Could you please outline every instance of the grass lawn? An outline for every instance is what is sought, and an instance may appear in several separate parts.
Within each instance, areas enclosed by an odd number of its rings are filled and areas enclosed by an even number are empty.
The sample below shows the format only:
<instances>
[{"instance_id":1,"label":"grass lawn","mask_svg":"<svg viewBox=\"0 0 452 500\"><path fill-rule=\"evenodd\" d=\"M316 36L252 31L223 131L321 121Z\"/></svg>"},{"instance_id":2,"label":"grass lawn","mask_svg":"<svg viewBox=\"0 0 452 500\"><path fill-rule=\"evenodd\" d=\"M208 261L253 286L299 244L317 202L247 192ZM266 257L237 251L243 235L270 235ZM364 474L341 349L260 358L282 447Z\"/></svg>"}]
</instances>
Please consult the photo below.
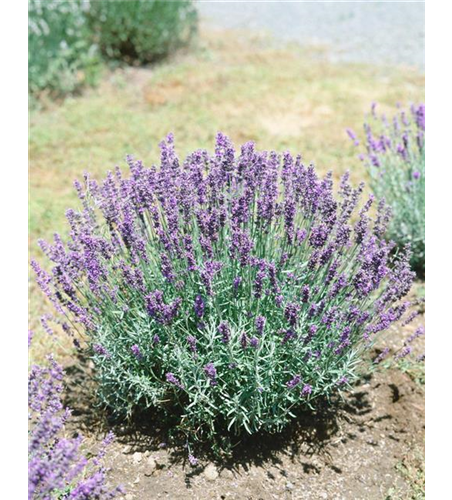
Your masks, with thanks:
<instances>
[{"instance_id":1,"label":"grass lawn","mask_svg":"<svg viewBox=\"0 0 452 500\"><path fill-rule=\"evenodd\" d=\"M333 64L326 62L324 50L294 46L280 47L263 37L246 38L240 33L202 33L197 46L165 63L151 68L132 68L106 73L100 86L77 97L30 112L29 147L30 160L29 177L29 217L30 257L42 258L37 243L38 238L50 239L54 232L66 233L64 213L68 207L78 206L71 182L86 170L99 180L115 165L124 166L125 154L131 154L148 164L157 163L159 155L158 143L168 132L174 132L180 156L198 148L212 149L216 132L220 130L229 135L237 145L253 139L259 149L289 150L301 153L306 163L314 162L320 171L333 170L336 178L349 168L356 183L366 175L345 132L346 126L361 131L363 117L373 100L379 102L379 111L392 112L398 102L405 104L424 101L424 76L412 68L390 68L351 64ZM50 308L30 278L30 326L37 336L30 357L39 361L52 343L40 326L38 318Z\"/></svg>"}]
</instances>

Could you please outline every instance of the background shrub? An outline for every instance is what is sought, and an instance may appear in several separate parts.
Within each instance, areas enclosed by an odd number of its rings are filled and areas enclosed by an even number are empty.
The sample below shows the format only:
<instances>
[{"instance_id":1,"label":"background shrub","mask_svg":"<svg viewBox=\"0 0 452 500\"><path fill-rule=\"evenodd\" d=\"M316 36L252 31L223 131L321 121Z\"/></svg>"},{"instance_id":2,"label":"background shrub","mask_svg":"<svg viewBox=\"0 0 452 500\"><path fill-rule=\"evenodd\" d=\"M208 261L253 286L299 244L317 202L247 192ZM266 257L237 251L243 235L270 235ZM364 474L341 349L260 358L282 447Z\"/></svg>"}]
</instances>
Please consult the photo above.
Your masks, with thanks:
<instances>
[{"instance_id":1,"label":"background shrub","mask_svg":"<svg viewBox=\"0 0 452 500\"><path fill-rule=\"evenodd\" d=\"M364 124L366 152L360 155L370 174L371 180L371 188L379 198L384 198L391 208L393 213L393 217L388 232L388 237L394 241L400 246L410 243L412 251L411 264L422 277L425 271L425 104L411 106L410 111L402 110L389 122L385 116L378 117L376 113L376 105L373 104L369 123ZM349 134L357 147L359 142L355 134L349 129Z\"/></svg>"},{"instance_id":2,"label":"background shrub","mask_svg":"<svg viewBox=\"0 0 452 500\"><path fill-rule=\"evenodd\" d=\"M39 499L104 500L112 499L122 492L122 488L109 488L106 484L106 470L101 464L107 447L114 438L112 432L106 437L98 454L89 460L80 450L83 442L82 436L69 438L65 437L65 426L70 414L68 408L64 409L61 400L61 395L63 388L63 369L50 354L47 366L32 365L28 378L29 400L29 453L28 476L28 499ZM31 339L29 333L29 346Z\"/></svg>"},{"instance_id":3,"label":"background shrub","mask_svg":"<svg viewBox=\"0 0 452 500\"><path fill-rule=\"evenodd\" d=\"M201 149L182 162L176 157L172 135L161 146L161 166L148 168L129 157L130 177L124 177L119 169L110 173L101 185L85 175L85 185L75 184L84 210L67 212L71 239L65 244L57 234L53 245L41 241L41 248L55 264L50 274L33 261L38 283L66 321L62 327L73 336L76 329L86 341L97 367L101 397L117 414L126 415L136 408L159 407L179 417L180 426L191 438L201 437L204 431L211 437L227 428L235 433L279 430L291 419L293 409L334 393L356 377L364 357L380 333L402 317L410 304L400 301L409 290L414 277L408 265L409 254L392 256L392 245L383 238L390 217L384 203L379 201L374 221L369 214L373 199L358 207L364 184L353 190L345 174L335 199L331 174L319 179L313 166L304 167L299 156L255 151L253 143L246 143L238 154L226 136L218 134L214 156Z\"/></svg>"},{"instance_id":4,"label":"background shrub","mask_svg":"<svg viewBox=\"0 0 452 500\"><path fill-rule=\"evenodd\" d=\"M187 42L195 31L197 23L196 11L191 1L172 1L168 2L148 0L112 1L92 1L89 11L89 22L103 55L110 59L124 61L128 63L149 63L164 57Z\"/></svg>"},{"instance_id":5,"label":"background shrub","mask_svg":"<svg viewBox=\"0 0 452 500\"><path fill-rule=\"evenodd\" d=\"M29 0L28 36L29 56L29 91L33 96L44 91L57 97L76 92L85 85L92 85L96 82L100 68L95 46L92 42L85 20L84 9L88 4L82 0L73 0L69 1L59 0Z\"/></svg>"}]
</instances>

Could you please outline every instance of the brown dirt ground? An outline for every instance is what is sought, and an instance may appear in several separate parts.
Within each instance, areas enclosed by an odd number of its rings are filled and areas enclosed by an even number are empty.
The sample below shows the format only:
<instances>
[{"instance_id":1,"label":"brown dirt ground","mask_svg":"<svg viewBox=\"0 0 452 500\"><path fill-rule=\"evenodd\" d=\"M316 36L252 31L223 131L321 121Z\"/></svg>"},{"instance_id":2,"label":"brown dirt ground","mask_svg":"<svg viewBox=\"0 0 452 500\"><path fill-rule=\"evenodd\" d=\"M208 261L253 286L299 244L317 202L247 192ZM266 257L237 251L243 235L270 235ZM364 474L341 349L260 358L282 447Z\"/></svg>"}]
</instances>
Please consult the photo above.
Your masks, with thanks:
<instances>
[{"instance_id":1,"label":"brown dirt ground","mask_svg":"<svg viewBox=\"0 0 452 500\"><path fill-rule=\"evenodd\" d=\"M355 384L352 391L336 402L315 412L300 412L293 424L283 434L253 436L238 444L229 458L218 460L207 450L196 450L200 465L193 468L187 463L187 452L182 443L164 444L169 441L167 432L152 414L131 424L110 424L107 415L95 406L93 385L79 368L68 367L66 371L68 383L65 403L74 410L68 432L82 432L88 440L88 447L92 450L111 428L117 436L107 456L111 484L122 484L126 490L125 500L144 500L160 498L176 499L317 500L423 499L424 409L424 388L414 378L412 372L405 373L397 368L386 369L365 377ZM398 337L398 345L422 322L418 321L399 332L391 332L389 346Z\"/></svg>"}]
</instances>

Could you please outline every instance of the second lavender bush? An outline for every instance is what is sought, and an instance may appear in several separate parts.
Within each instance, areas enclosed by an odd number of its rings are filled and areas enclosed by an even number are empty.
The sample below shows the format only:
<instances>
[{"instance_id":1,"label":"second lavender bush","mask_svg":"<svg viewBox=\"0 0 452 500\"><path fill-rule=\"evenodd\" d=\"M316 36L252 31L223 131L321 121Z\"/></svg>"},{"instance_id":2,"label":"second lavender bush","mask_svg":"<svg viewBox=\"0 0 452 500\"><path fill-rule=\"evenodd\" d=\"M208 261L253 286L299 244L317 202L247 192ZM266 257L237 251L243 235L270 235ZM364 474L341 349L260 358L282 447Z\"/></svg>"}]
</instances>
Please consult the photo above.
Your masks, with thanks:
<instances>
[{"instance_id":1,"label":"second lavender bush","mask_svg":"<svg viewBox=\"0 0 452 500\"><path fill-rule=\"evenodd\" d=\"M298 156L256 151L253 143L246 143L238 154L226 136L218 134L214 155L202 150L194 152L182 163L175 154L172 135L161 146L161 166L148 168L129 157L130 176L125 177L117 168L100 185L86 175L84 185L75 184L84 209L66 212L71 234L66 244L57 235L53 244L42 243L43 250L55 264L50 274L33 262L39 284L65 320L63 327L80 342L83 338L96 364L102 400L119 414L131 413L135 408L162 407L180 416L181 427L193 438L214 434L226 428L235 433L282 429L292 415L292 410L346 386L358 374L367 349L372 346L379 333L403 316L409 304L401 301L410 288L414 276L408 264L409 253L392 257L392 245L383 237L390 218L384 202L378 202L375 221L369 215L373 199L359 206L363 185L352 189L345 174L335 198L331 173L319 179L313 166L305 167Z\"/></svg>"},{"instance_id":2,"label":"second lavender bush","mask_svg":"<svg viewBox=\"0 0 452 500\"><path fill-rule=\"evenodd\" d=\"M371 180L371 188L379 198L385 198L393 213L392 221L388 229L388 236L400 246L410 243L412 251L411 263L421 277L425 272L425 104L412 105L409 111L400 109L390 123L384 115L378 116L376 110L376 105L374 102L369 120L364 126L366 140L365 144L366 152L360 153L360 159L364 162L370 174ZM359 146L359 140L352 130L347 131L356 146Z\"/></svg>"}]
</instances>

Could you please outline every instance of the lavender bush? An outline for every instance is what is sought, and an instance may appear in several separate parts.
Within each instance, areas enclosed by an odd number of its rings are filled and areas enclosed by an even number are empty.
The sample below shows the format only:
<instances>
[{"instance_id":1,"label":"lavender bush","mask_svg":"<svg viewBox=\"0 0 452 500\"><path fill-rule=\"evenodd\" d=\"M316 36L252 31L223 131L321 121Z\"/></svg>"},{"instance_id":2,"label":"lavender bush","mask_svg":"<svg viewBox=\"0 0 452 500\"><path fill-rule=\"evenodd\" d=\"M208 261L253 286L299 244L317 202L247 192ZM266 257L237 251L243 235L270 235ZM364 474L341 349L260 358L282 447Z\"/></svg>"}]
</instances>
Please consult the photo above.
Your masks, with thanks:
<instances>
[{"instance_id":1,"label":"lavender bush","mask_svg":"<svg viewBox=\"0 0 452 500\"><path fill-rule=\"evenodd\" d=\"M180 427L193 438L227 429L235 433L280 430L293 415L292 410L347 386L359 372L364 358L380 332L401 318L410 305L402 300L415 278L409 266L410 251L392 255L393 245L383 237L390 218L384 201L377 204L375 220L369 215L373 198L359 206L363 185L353 189L344 174L335 199L331 172L319 179L313 166L304 166L299 156L255 151L254 143L246 143L238 154L227 137L218 133L214 156L203 150L196 151L181 163L175 153L172 135L161 144L161 166L148 168L129 157L130 176L125 177L118 168L100 184L85 175L84 184L74 183L84 209L67 211L70 234L67 244L56 234L54 244L40 243L43 250L54 264L50 274L33 261L39 284L64 319L63 327L79 343L83 338L97 366L101 399L119 414L129 414L136 408L159 407L180 415Z\"/></svg>"},{"instance_id":2,"label":"lavender bush","mask_svg":"<svg viewBox=\"0 0 452 500\"><path fill-rule=\"evenodd\" d=\"M367 122L364 126L366 140L365 144L366 153L360 155L360 159L364 162L370 174L371 180L371 187L376 195L380 198L385 198L392 209L393 215L392 221L388 229L388 237L400 245L411 244L412 254L411 264L420 274L424 274L425 264L425 104L411 106L410 112L402 110L394 117L392 123L388 122L385 116L377 117L376 106L374 102L370 118L371 124ZM352 130L347 131L356 146L359 146L359 140Z\"/></svg>"},{"instance_id":3,"label":"lavender bush","mask_svg":"<svg viewBox=\"0 0 452 500\"><path fill-rule=\"evenodd\" d=\"M106 470L101 464L107 447L113 438L112 432L107 436L96 458L88 459L81 453L82 437L72 438L64 438L65 424L71 412L63 407L61 400L63 369L52 356L48 356L49 365L44 367L33 365L28 376L29 395L29 417L30 425L29 438L28 495L29 499L67 499L76 500L111 499L121 492L121 488L109 489L106 485ZM32 338L29 332L29 343Z\"/></svg>"}]
</instances>

